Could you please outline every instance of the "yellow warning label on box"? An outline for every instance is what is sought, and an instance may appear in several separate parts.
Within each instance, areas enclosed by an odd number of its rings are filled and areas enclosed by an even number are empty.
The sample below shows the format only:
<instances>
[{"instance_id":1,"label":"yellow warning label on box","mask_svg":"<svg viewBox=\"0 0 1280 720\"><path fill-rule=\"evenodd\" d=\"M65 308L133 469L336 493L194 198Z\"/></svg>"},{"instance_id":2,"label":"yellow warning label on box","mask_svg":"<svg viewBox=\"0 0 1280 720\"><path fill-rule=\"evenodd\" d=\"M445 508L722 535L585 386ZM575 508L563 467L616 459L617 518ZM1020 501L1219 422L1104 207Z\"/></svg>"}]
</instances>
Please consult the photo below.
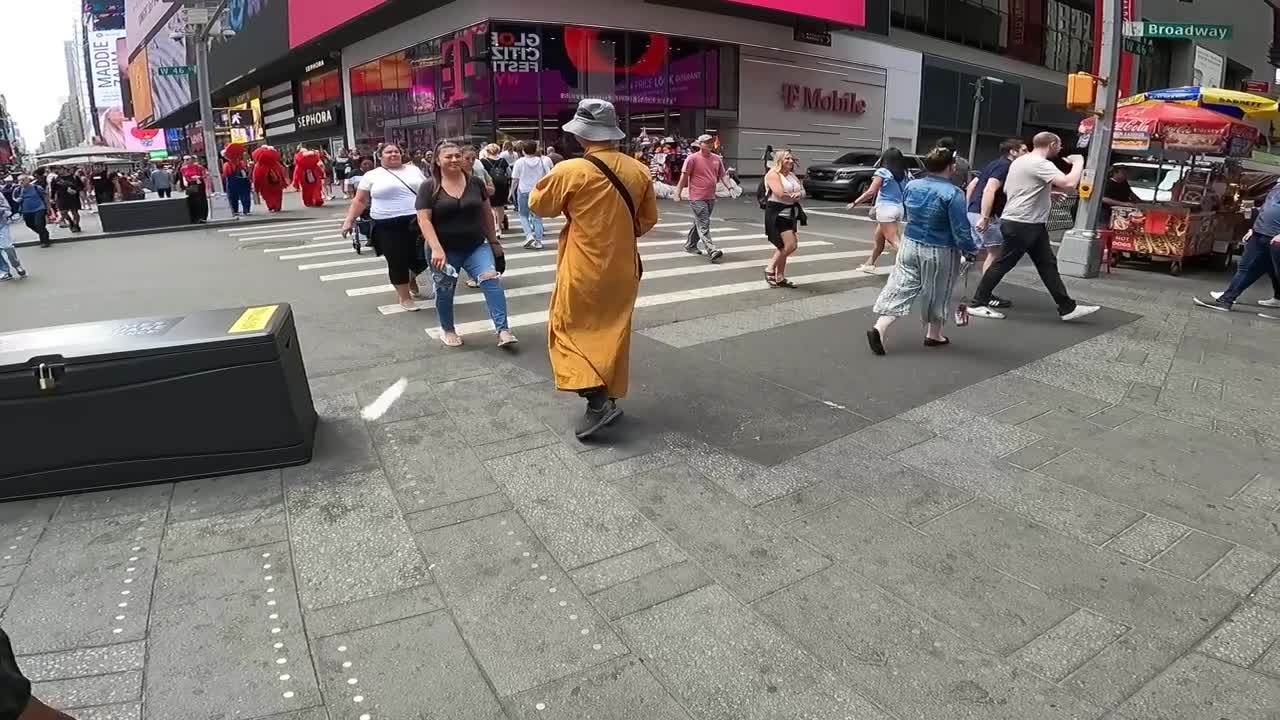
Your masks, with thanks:
<instances>
[{"instance_id":1,"label":"yellow warning label on box","mask_svg":"<svg viewBox=\"0 0 1280 720\"><path fill-rule=\"evenodd\" d=\"M228 331L228 333L255 332L264 330L270 321L274 313L278 309L279 305L252 307L245 309L241 315Z\"/></svg>"}]
</instances>

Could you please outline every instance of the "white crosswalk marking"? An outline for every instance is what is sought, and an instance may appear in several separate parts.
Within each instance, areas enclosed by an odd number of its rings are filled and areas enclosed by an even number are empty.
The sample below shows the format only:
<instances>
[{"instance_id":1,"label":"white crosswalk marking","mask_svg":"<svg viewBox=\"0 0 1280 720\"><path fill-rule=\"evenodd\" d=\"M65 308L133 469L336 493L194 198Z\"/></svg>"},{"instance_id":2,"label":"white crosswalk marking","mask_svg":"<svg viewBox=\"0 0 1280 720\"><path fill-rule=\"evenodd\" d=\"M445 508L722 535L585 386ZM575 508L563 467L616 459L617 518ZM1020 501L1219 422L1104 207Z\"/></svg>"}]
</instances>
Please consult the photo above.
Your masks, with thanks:
<instances>
[{"instance_id":1,"label":"white crosswalk marking","mask_svg":"<svg viewBox=\"0 0 1280 720\"><path fill-rule=\"evenodd\" d=\"M328 224L333 225L340 225L345 213L325 217L301 221L263 223L225 228L220 228L218 232L231 235L260 234L273 230L286 229L290 230L303 227Z\"/></svg>"},{"instance_id":2,"label":"white crosswalk marking","mask_svg":"<svg viewBox=\"0 0 1280 720\"><path fill-rule=\"evenodd\" d=\"M329 228L322 226L303 229L292 232L276 233L260 235L242 236L234 236L240 243L248 242L273 241L282 239L299 237L314 236L318 233L326 232ZM340 231L340 226L332 228L335 231ZM335 236L341 236L338 232Z\"/></svg>"},{"instance_id":3,"label":"white crosswalk marking","mask_svg":"<svg viewBox=\"0 0 1280 720\"><path fill-rule=\"evenodd\" d=\"M749 260L729 263L688 266L647 271L644 276L646 281L691 275L763 268L763 260ZM867 258L870 253L866 251L843 251L792 256L787 267L799 264L844 260L857 260ZM550 293L554 288L554 282L528 286L503 287L508 300L516 298ZM346 291L351 296L394 292L391 285L383 285L372 288L359 288ZM454 306L483 303L483 294L460 294L455 296ZM378 310L385 315L407 312L398 304L381 305ZM432 300L424 300L416 303L420 308L427 309L435 307ZM367 290L376 292L361 292Z\"/></svg>"},{"instance_id":4,"label":"white crosswalk marking","mask_svg":"<svg viewBox=\"0 0 1280 720\"><path fill-rule=\"evenodd\" d=\"M346 246L346 252L353 252L350 248L352 242L348 239L342 239L333 241L309 243L285 247L269 248L263 249L262 252L267 253L286 253L293 251L306 250L312 248ZM296 255L295 258L305 257L308 255ZM286 256L280 256L282 260Z\"/></svg>"},{"instance_id":5,"label":"white crosswalk marking","mask_svg":"<svg viewBox=\"0 0 1280 720\"><path fill-rule=\"evenodd\" d=\"M859 206L858 208L845 212L836 212L813 209L806 207L804 209L806 214L869 222L873 222L868 215L869 206Z\"/></svg>"},{"instance_id":6,"label":"white crosswalk marking","mask_svg":"<svg viewBox=\"0 0 1280 720\"><path fill-rule=\"evenodd\" d=\"M760 279L745 282L694 288L652 295L643 295L637 298L636 308L651 307L749 292L768 292ZM862 271L852 269L789 278L799 284L808 284L853 279L866 276ZM508 316L508 325L511 329L547 323L548 311L543 310ZM493 331L492 321L486 320L458 323L454 329L460 335ZM441 335L440 328L429 328L425 331L432 337L438 339Z\"/></svg>"}]
</instances>

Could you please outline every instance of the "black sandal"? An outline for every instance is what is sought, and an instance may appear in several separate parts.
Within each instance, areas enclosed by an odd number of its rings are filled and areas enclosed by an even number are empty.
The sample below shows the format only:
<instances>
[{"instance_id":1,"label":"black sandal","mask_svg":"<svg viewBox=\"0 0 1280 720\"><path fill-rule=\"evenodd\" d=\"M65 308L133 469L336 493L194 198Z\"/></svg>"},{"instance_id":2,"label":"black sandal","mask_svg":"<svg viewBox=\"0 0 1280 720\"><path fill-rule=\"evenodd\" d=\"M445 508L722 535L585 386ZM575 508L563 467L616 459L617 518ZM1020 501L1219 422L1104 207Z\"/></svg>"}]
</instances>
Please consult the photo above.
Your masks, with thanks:
<instances>
[{"instance_id":1,"label":"black sandal","mask_svg":"<svg viewBox=\"0 0 1280 720\"><path fill-rule=\"evenodd\" d=\"M766 271L765 274L765 278L767 285L771 288L776 288L780 286L778 281L775 275Z\"/></svg>"},{"instance_id":2,"label":"black sandal","mask_svg":"<svg viewBox=\"0 0 1280 720\"><path fill-rule=\"evenodd\" d=\"M777 287L788 288L793 289L797 287L796 285L789 280L785 278L776 278L775 281Z\"/></svg>"},{"instance_id":3,"label":"black sandal","mask_svg":"<svg viewBox=\"0 0 1280 720\"><path fill-rule=\"evenodd\" d=\"M931 338L925 338L924 343L924 347L936 347L949 345L951 342L949 338L944 338L941 340L935 340Z\"/></svg>"},{"instance_id":4,"label":"black sandal","mask_svg":"<svg viewBox=\"0 0 1280 720\"><path fill-rule=\"evenodd\" d=\"M883 343L883 339L877 329L873 328L866 332L869 345L873 353L879 356L884 356L886 353Z\"/></svg>"}]
</instances>

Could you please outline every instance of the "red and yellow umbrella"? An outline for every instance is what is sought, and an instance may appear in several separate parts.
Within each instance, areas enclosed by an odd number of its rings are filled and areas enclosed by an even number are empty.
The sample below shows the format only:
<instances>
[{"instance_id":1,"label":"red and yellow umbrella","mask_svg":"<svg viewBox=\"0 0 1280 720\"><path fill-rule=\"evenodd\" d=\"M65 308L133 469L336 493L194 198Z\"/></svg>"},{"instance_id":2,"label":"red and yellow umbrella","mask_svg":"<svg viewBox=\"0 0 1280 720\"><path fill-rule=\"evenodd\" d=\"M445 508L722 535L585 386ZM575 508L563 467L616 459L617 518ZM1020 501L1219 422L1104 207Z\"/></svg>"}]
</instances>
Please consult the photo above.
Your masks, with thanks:
<instances>
[{"instance_id":1,"label":"red and yellow umbrella","mask_svg":"<svg viewBox=\"0 0 1280 720\"><path fill-rule=\"evenodd\" d=\"M1166 149L1219 155L1246 156L1260 137L1260 131L1251 125L1218 112L1200 107L1171 102L1155 101L1128 105L1118 109L1112 144L1113 149L1140 152L1148 151L1153 143L1159 143ZM1079 128L1081 146L1088 145L1096 122L1091 116L1082 121Z\"/></svg>"}]
</instances>

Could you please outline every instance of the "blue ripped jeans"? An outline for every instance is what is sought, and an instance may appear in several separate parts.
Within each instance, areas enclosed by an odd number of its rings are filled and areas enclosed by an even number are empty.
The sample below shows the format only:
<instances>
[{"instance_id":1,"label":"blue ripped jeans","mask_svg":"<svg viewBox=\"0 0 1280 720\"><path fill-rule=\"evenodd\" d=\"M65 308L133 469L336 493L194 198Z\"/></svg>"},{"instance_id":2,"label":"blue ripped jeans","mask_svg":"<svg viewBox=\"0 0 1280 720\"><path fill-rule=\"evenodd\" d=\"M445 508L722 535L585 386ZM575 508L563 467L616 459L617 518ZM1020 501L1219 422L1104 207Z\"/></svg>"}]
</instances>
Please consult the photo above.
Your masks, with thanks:
<instances>
[{"instance_id":1,"label":"blue ripped jeans","mask_svg":"<svg viewBox=\"0 0 1280 720\"><path fill-rule=\"evenodd\" d=\"M495 271L494 255L489 244L485 242L470 250L462 251L446 250L447 263L478 281L496 332L508 329L506 297L499 278L479 279ZM458 279L432 267L430 271L435 285L435 305L441 329L446 332L455 332L454 299ZM427 246L425 252L429 264L431 257L431 248Z\"/></svg>"}]
</instances>

